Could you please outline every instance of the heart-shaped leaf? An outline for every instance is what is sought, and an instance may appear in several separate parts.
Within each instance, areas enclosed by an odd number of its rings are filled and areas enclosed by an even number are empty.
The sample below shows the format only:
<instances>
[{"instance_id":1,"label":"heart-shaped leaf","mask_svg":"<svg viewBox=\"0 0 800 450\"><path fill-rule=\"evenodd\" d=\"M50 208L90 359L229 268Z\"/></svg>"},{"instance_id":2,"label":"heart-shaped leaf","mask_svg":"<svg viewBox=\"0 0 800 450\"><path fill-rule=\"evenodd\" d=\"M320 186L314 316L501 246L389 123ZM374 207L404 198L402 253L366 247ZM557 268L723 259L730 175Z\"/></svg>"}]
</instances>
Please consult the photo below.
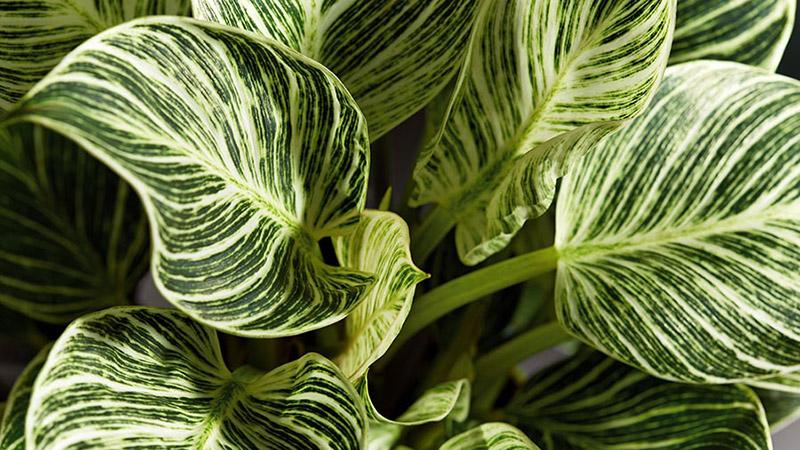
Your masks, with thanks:
<instances>
[{"instance_id":1,"label":"heart-shaped leaf","mask_svg":"<svg viewBox=\"0 0 800 450\"><path fill-rule=\"evenodd\" d=\"M264 337L296 334L339 321L356 305L373 279L366 273L324 265L316 240L344 232L357 222L364 203L369 152L366 124L354 101L339 81L322 66L282 46L241 31L214 24L179 18L148 18L123 24L92 39L71 54L6 117L6 123L36 122L69 137L123 176L139 192L150 220L154 244L153 271L156 284L167 299L199 321L235 334Z\"/></svg>"},{"instance_id":2,"label":"heart-shaped leaf","mask_svg":"<svg viewBox=\"0 0 800 450\"><path fill-rule=\"evenodd\" d=\"M86 313L110 306L127 304L147 267L150 244L145 214L140 202L130 187L115 174L68 140L38 127L26 127L11 135L0 131L7 139L0 139L0 236L9 237L0 240L0 304L39 320L55 323L66 323Z\"/></svg>"},{"instance_id":3,"label":"heart-shaped leaf","mask_svg":"<svg viewBox=\"0 0 800 450\"><path fill-rule=\"evenodd\" d=\"M604 352L659 377L683 381L713 383L750 380L800 369L800 316L796 315L800 302L800 188L800 82L737 63L721 62L695 62L672 67L647 113L606 140L564 178L557 210L557 231L555 245L560 256L557 283L557 310L561 323L574 334Z\"/></svg>"},{"instance_id":4,"label":"heart-shaped leaf","mask_svg":"<svg viewBox=\"0 0 800 450\"><path fill-rule=\"evenodd\" d=\"M108 28L141 16L158 15L184 15L189 13L190 0L41 0L37 1L15 0L0 0L0 29L3 33L0 48L0 113L8 110L38 81L43 77L70 51L89 38Z\"/></svg>"},{"instance_id":5,"label":"heart-shaped leaf","mask_svg":"<svg viewBox=\"0 0 800 450\"><path fill-rule=\"evenodd\" d=\"M576 356L535 376L510 403L506 413L546 449L594 449L629 448L676 450L691 448L727 448L741 450L771 450L769 431L763 410L756 395L748 387L737 385L692 385L667 382L648 375L594 351L582 351Z\"/></svg>"},{"instance_id":6,"label":"heart-shaped leaf","mask_svg":"<svg viewBox=\"0 0 800 450\"><path fill-rule=\"evenodd\" d=\"M26 367L15 383L8 397L6 407L0 423L0 447L4 450L25 450L25 430L26 416L34 383L49 353L50 347L46 345Z\"/></svg>"},{"instance_id":7,"label":"heart-shaped leaf","mask_svg":"<svg viewBox=\"0 0 800 450\"><path fill-rule=\"evenodd\" d=\"M778 66L792 31L796 7L796 0L678 0L677 19L670 59L671 64L703 59L725 60L734 61L761 67L774 71Z\"/></svg>"},{"instance_id":8,"label":"heart-shaped leaf","mask_svg":"<svg viewBox=\"0 0 800 450\"><path fill-rule=\"evenodd\" d=\"M537 450L539 449L524 433L512 426L504 423L494 422L481 425L458 435L450 439L440 447L440 450L461 450L465 449L478 450Z\"/></svg>"},{"instance_id":9,"label":"heart-shaped leaf","mask_svg":"<svg viewBox=\"0 0 800 450\"><path fill-rule=\"evenodd\" d=\"M411 204L439 203L456 224L456 245L463 263L474 265L506 246L526 220L544 213L553 199L556 181L574 160L622 121L638 115L651 98L666 65L674 22L675 0L618 0L603 2L587 0L506 0L489 2L479 18L467 61L440 133L420 159L414 177L417 186Z\"/></svg>"},{"instance_id":10,"label":"heart-shaped leaf","mask_svg":"<svg viewBox=\"0 0 800 450\"><path fill-rule=\"evenodd\" d=\"M367 296L348 316L345 323L347 345L336 361L350 380L355 382L365 376L369 367L385 353L400 331L411 307L416 285L428 276L415 267L411 259L408 228L403 219L393 213L376 211L366 211L359 225L349 234L335 239L334 243L337 256L343 266L364 272L377 274L377 280Z\"/></svg>"},{"instance_id":11,"label":"heart-shaped leaf","mask_svg":"<svg viewBox=\"0 0 800 450\"><path fill-rule=\"evenodd\" d=\"M378 0L309 2L305 0L193 0L194 17L242 28L275 39L320 62L337 74L358 102L368 121L372 140L376 139L423 107L441 90L454 75L463 56L475 15L480 4L480 0L402 0L392 1Z\"/></svg>"},{"instance_id":12,"label":"heart-shaped leaf","mask_svg":"<svg viewBox=\"0 0 800 450\"><path fill-rule=\"evenodd\" d=\"M55 448L98 448L131 449L135 448L308 449L362 449L365 437L365 413L356 391L334 364L318 355L312 353L263 375L247 367L231 373L222 360L216 333L175 310L124 307L106 310L80 319L73 323L57 341L34 386L26 423L26 437L29 447L44 450Z\"/></svg>"}]
</instances>

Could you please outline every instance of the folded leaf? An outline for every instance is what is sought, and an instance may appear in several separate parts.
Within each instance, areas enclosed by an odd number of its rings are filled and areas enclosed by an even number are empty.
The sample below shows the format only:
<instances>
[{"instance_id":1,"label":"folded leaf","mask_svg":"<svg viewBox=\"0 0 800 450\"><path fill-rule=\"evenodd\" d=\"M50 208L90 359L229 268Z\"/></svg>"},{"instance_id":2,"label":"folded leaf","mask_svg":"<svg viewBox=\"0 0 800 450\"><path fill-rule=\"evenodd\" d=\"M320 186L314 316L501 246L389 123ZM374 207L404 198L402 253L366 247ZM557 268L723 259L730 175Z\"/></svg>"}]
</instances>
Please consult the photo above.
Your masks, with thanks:
<instances>
[{"instance_id":1,"label":"folded leaf","mask_svg":"<svg viewBox=\"0 0 800 450\"><path fill-rule=\"evenodd\" d=\"M371 139L376 139L423 107L445 86L455 73L463 56L480 0L403 0L393 1L377 0L309 2L305 0L193 0L193 13L196 18L218 22L256 32L279 41L320 62L337 74L358 102L368 121Z\"/></svg>"},{"instance_id":2,"label":"folded leaf","mask_svg":"<svg viewBox=\"0 0 800 450\"><path fill-rule=\"evenodd\" d=\"M127 304L147 267L150 243L145 214L140 202L130 187L111 171L68 140L38 127L26 127L12 134L0 131L7 139L0 139L0 236L9 237L0 240L0 304L39 320L54 323L66 323L86 313L111 306Z\"/></svg>"},{"instance_id":3,"label":"folded leaf","mask_svg":"<svg viewBox=\"0 0 800 450\"><path fill-rule=\"evenodd\" d=\"M401 416L394 420L384 417L372 403L366 376L355 385L366 406L367 416L369 420L368 447L375 450L380 449L391 448L399 439L404 428L451 419L456 422L462 422L467 419L469 412L471 391L469 381L465 379L442 383L424 392Z\"/></svg>"},{"instance_id":4,"label":"folded leaf","mask_svg":"<svg viewBox=\"0 0 800 450\"><path fill-rule=\"evenodd\" d=\"M0 425L0 447L4 450L25 450L25 421L34 383L36 378L44 364L51 347L46 345L26 367L15 383L8 397L6 407L3 413Z\"/></svg>"},{"instance_id":5,"label":"folded leaf","mask_svg":"<svg viewBox=\"0 0 800 450\"><path fill-rule=\"evenodd\" d=\"M0 49L0 113L7 111L38 81L43 77L69 52L82 42L108 28L140 16L159 15L184 15L189 13L190 0L0 0L0 30L4 30Z\"/></svg>"},{"instance_id":6,"label":"folded leaf","mask_svg":"<svg viewBox=\"0 0 800 450\"><path fill-rule=\"evenodd\" d=\"M346 348L336 360L349 379L355 382L365 376L369 367L385 353L400 331L411 307L416 285L428 276L415 267L410 256L408 227L402 218L393 213L376 211L366 211L359 225L350 234L334 239L336 253L343 267L376 274L376 283L365 298L346 319Z\"/></svg>"},{"instance_id":7,"label":"folded leaf","mask_svg":"<svg viewBox=\"0 0 800 450\"><path fill-rule=\"evenodd\" d=\"M771 433L778 432L786 426L790 424L800 417L800 394L796 393L762 389L757 388L753 390L758 396L765 410Z\"/></svg>"},{"instance_id":8,"label":"folded leaf","mask_svg":"<svg viewBox=\"0 0 800 450\"><path fill-rule=\"evenodd\" d=\"M279 45L232 28L180 18L148 18L123 24L87 42L65 59L6 119L6 123L36 122L65 135L120 173L139 192L149 216L154 239L153 273L157 285L167 299L201 322L234 334L263 337L296 334L339 321L356 305L373 279L364 273L323 264L316 240L344 232L357 222L364 203L369 153L366 124L354 101L336 78L323 67Z\"/></svg>"},{"instance_id":9,"label":"folded leaf","mask_svg":"<svg viewBox=\"0 0 800 450\"><path fill-rule=\"evenodd\" d=\"M503 423L486 423L456 436L450 439L440 447L440 450L461 450L465 449L476 450L537 450L539 449L524 433L510 425Z\"/></svg>"},{"instance_id":10,"label":"folded leaf","mask_svg":"<svg viewBox=\"0 0 800 450\"><path fill-rule=\"evenodd\" d=\"M604 141L564 179L558 204L556 246L560 257L557 284L557 311L562 324L574 334L604 352L661 378L692 382L716 383L748 380L797 370L800 363L800 317L796 314L800 297L800 215L800 147L796 138L800 123L800 82L736 63L720 62L695 62L672 67L647 114Z\"/></svg>"},{"instance_id":11,"label":"folded leaf","mask_svg":"<svg viewBox=\"0 0 800 450\"><path fill-rule=\"evenodd\" d=\"M456 245L463 263L476 264L503 248L526 221L545 212L554 197L555 182L576 158L590 149L597 140L617 127L621 121L634 117L646 106L659 82L666 64L674 24L675 0L618 0L603 2L584 0L504 0L489 2L478 21L466 66L440 133L422 156L415 171L416 190L411 201L413 206L434 202L447 209L456 221Z\"/></svg>"},{"instance_id":12,"label":"folded leaf","mask_svg":"<svg viewBox=\"0 0 800 450\"><path fill-rule=\"evenodd\" d=\"M299 449L357 449L363 446L365 435L365 414L357 393L334 364L317 354L310 354L263 375L247 367L231 373L222 360L216 333L177 311L146 308L114 308L75 321L57 341L35 384L26 422L26 437L29 447L38 449L67 448L139 449L144 448Z\"/></svg>"},{"instance_id":13,"label":"folded leaf","mask_svg":"<svg viewBox=\"0 0 800 450\"><path fill-rule=\"evenodd\" d=\"M673 383L657 379L594 351L582 351L572 358L535 376L508 405L507 415L538 440L545 449L574 449L629 448L677 450L691 448L727 448L741 450L771 450L769 431L763 410L756 395L747 387L739 385L693 385Z\"/></svg>"},{"instance_id":14,"label":"folded leaf","mask_svg":"<svg viewBox=\"0 0 800 450\"><path fill-rule=\"evenodd\" d=\"M777 68L792 31L797 0L678 0L677 19L670 59L670 64L702 59L729 60L762 67L773 71Z\"/></svg>"}]
</instances>

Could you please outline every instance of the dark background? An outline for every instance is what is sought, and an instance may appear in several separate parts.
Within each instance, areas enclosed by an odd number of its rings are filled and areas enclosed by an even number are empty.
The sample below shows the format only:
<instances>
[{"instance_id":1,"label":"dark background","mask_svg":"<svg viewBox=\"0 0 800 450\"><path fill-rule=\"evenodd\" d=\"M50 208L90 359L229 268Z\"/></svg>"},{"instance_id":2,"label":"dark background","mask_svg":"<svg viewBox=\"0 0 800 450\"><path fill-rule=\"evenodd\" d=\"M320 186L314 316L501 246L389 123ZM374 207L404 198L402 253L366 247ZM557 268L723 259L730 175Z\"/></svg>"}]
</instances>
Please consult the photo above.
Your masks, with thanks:
<instances>
[{"instance_id":1,"label":"dark background","mask_svg":"<svg viewBox=\"0 0 800 450\"><path fill-rule=\"evenodd\" d=\"M783 58L777 72L793 78L800 79L800 21L796 20L795 22L794 29Z\"/></svg>"}]
</instances>

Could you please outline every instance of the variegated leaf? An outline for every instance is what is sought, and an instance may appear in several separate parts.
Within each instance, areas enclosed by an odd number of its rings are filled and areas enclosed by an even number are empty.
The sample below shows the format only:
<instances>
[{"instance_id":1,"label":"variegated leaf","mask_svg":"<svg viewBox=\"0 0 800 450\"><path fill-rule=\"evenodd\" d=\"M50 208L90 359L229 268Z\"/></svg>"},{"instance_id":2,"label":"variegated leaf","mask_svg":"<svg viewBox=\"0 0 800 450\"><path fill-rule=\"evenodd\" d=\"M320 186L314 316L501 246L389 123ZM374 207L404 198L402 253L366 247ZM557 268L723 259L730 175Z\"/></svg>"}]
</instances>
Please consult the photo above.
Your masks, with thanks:
<instances>
[{"instance_id":1,"label":"variegated leaf","mask_svg":"<svg viewBox=\"0 0 800 450\"><path fill-rule=\"evenodd\" d=\"M605 141L565 177L558 202L555 246L560 256L557 283L557 310L561 323L574 334L604 352L661 378L692 382L715 383L750 380L800 369L800 265L800 82L737 63L723 62L694 62L672 67L647 113Z\"/></svg>"},{"instance_id":2,"label":"variegated leaf","mask_svg":"<svg viewBox=\"0 0 800 450\"><path fill-rule=\"evenodd\" d=\"M594 351L582 351L576 356L534 377L509 404L506 412L522 429L530 432L544 449L573 449L577 450L614 449L652 449L677 450L692 448L724 448L742 450L771 450L769 431L763 409L756 395L747 387L739 385L695 385L672 383L655 378Z\"/></svg>"},{"instance_id":3,"label":"variegated leaf","mask_svg":"<svg viewBox=\"0 0 800 450\"><path fill-rule=\"evenodd\" d=\"M43 77L69 52L82 42L106 29L137 17L153 15L184 15L189 13L190 0L0 0L0 28L2 35L0 42L0 113L6 111L38 81Z\"/></svg>"},{"instance_id":4,"label":"variegated leaf","mask_svg":"<svg viewBox=\"0 0 800 450\"><path fill-rule=\"evenodd\" d=\"M26 127L12 134L5 134L6 140L0 139L0 237L0 304L42 321L54 323L66 323L86 313L106 307L127 304L147 267L150 243L145 214L140 202L130 187L115 174L68 140L38 127Z\"/></svg>"},{"instance_id":5,"label":"variegated leaf","mask_svg":"<svg viewBox=\"0 0 800 450\"><path fill-rule=\"evenodd\" d=\"M365 413L357 393L335 365L317 354L310 354L263 375L247 367L230 372L223 362L216 333L192 320L180 311L130 307L109 309L80 319L73 323L57 341L34 386L26 423L26 439L29 447L39 450L56 449L212 448L225 449L362 449L365 436Z\"/></svg>"},{"instance_id":6,"label":"variegated leaf","mask_svg":"<svg viewBox=\"0 0 800 450\"><path fill-rule=\"evenodd\" d=\"M450 439L440 447L440 450L463 450L467 449L474 450L537 450L539 449L524 433L512 426L504 423L493 422L481 425L458 435Z\"/></svg>"},{"instance_id":7,"label":"variegated leaf","mask_svg":"<svg viewBox=\"0 0 800 450\"><path fill-rule=\"evenodd\" d=\"M404 428L451 419L456 422L462 422L468 418L471 391L469 382L465 379L442 383L426 391L399 417L393 420L384 417L372 403L366 376L356 385L366 406L366 412L369 420L368 447L375 450L389 448L395 444L400 437Z\"/></svg>"},{"instance_id":8,"label":"variegated leaf","mask_svg":"<svg viewBox=\"0 0 800 450\"><path fill-rule=\"evenodd\" d=\"M10 392L5 411L2 415L2 421L0 425L0 448L4 450L25 450L25 421L35 380L45 362L51 346L47 346L41 350L20 375Z\"/></svg>"},{"instance_id":9,"label":"variegated leaf","mask_svg":"<svg viewBox=\"0 0 800 450\"><path fill-rule=\"evenodd\" d=\"M341 83L322 66L280 45L228 27L181 18L148 18L126 23L93 38L71 54L8 115L5 123L32 122L41 124L72 139L123 176L140 194L150 220L154 241L153 271L157 285L166 298L196 319L233 334L263 337L296 334L338 321L356 306L373 279L367 274L324 264L316 241L324 237L344 233L355 224L364 205L369 154L366 124L356 105Z\"/></svg>"},{"instance_id":10,"label":"variegated leaf","mask_svg":"<svg viewBox=\"0 0 800 450\"><path fill-rule=\"evenodd\" d=\"M761 67L774 71L778 66L792 31L795 16L796 0L678 0L677 19L670 59L671 64L703 59L728 60Z\"/></svg>"},{"instance_id":11,"label":"variegated leaf","mask_svg":"<svg viewBox=\"0 0 800 450\"><path fill-rule=\"evenodd\" d=\"M415 267L410 256L408 227L401 217L389 212L366 211L360 223L351 234L336 238L334 242L336 253L342 266L364 272L376 274L377 280L365 299L348 316L345 323L346 345L337 362L349 379L355 382L365 376L370 366L384 354L399 333L411 307L416 285L428 276Z\"/></svg>"},{"instance_id":12,"label":"variegated leaf","mask_svg":"<svg viewBox=\"0 0 800 450\"><path fill-rule=\"evenodd\" d=\"M506 246L526 220L544 213L553 199L556 179L600 138L618 126L620 122L635 116L646 106L658 84L666 65L674 22L675 0L617 0L601 2L585 0L505 0L489 2L479 18L467 62L440 133L422 156L415 171L416 190L411 201L413 206L434 202L446 210L456 225L456 245L463 263L474 265Z\"/></svg>"},{"instance_id":13,"label":"variegated leaf","mask_svg":"<svg viewBox=\"0 0 800 450\"><path fill-rule=\"evenodd\" d=\"M325 2L302 0L193 0L194 17L214 21L256 32L277 40L322 63L339 76L357 101L368 121L371 139L376 139L423 107L443 88L454 75L463 56L480 0L334 0Z\"/></svg>"}]
</instances>

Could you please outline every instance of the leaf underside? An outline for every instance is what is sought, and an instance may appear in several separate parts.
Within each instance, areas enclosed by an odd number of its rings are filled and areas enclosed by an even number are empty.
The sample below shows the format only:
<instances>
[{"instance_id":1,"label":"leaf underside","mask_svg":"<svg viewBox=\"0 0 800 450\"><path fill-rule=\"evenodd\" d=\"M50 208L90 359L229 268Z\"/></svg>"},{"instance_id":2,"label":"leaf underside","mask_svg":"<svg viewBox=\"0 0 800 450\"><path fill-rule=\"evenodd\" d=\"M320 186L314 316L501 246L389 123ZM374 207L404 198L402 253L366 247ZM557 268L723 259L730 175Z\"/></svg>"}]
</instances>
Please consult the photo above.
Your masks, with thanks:
<instances>
[{"instance_id":1,"label":"leaf underside","mask_svg":"<svg viewBox=\"0 0 800 450\"><path fill-rule=\"evenodd\" d=\"M149 217L154 243L152 269L157 286L168 300L199 321L234 334L263 337L297 334L338 321L357 305L373 278L361 272L329 266L322 261L316 240L345 232L357 222L364 203L369 156L368 138L364 118L342 84L325 68L277 44L231 28L182 18L148 18L129 22L97 36L72 53L7 116L6 123L34 122L69 137L116 171L138 191Z\"/></svg>"},{"instance_id":2,"label":"leaf underside","mask_svg":"<svg viewBox=\"0 0 800 450\"><path fill-rule=\"evenodd\" d=\"M124 307L92 314L73 323L56 343L35 384L26 422L26 437L30 448L42 449L103 448L126 449L140 448L303 449L358 449L363 445L365 436L365 413L354 389L332 362L316 354L310 354L265 374L246 368L230 373L223 362L216 333L176 310Z\"/></svg>"},{"instance_id":3,"label":"leaf underside","mask_svg":"<svg viewBox=\"0 0 800 450\"><path fill-rule=\"evenodd\" d=\"M667 382L648 375L595 351L581 351L574 357L535 376L510 403L507 413L522 429L530 432L544 449L559 449L592 450L600 448L656 448L670 450L693 448L720 448L766 450L771 448L769 430L763 410L756 395L749 388L739 385L692 385Z\"/></svg>"},{"instance_id":4,"label":"leaf underside","mask_svg":"<svg viewBox=\"0 0 800 450\"><path fill-rule=\"evenodd\" d=\"M557 310L561 323L577 336L606 353L656 376L680 381L714 383L745 381L797 370L800 359L800 317L796 314L800 292L800 147L796 131L800 125L800 83L741 64L725 62L694 62L672 67L646 114L603 142L565 177L558 204L556 244L560 257L557 281Z\"/></svg>"}]
</instances>

